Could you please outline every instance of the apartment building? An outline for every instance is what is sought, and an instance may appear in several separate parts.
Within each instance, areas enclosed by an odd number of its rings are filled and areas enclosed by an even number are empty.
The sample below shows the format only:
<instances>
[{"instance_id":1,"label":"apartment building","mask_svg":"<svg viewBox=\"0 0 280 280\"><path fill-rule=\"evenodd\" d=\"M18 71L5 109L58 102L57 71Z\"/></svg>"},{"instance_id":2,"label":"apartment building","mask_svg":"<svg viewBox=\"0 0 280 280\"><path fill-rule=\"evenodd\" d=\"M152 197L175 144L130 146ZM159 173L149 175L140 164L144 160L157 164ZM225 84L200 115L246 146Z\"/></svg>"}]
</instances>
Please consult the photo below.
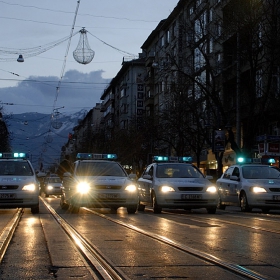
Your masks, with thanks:
<instances>
[{"instance_id":1,"label":"apartment building","mask_svg":"<svg viewBox=\"0 0 280 280\"><path fill-rule=\"evenodd\" d=\"M204 171L222 172L223 168L235 163L238 154L245 153L249 156L263 156L256 147L263 138L258 136L279 134L280 120L280 80L279 76L280 52L279 26L280 12L279 1L272 0L260 1L228 0L180 0L169 16L161 21L141 46L142 52L137 59L124 59L120 70L101 96L103 117L101 123L104 134L104 141L115 140L117 134L129 131L132 124L143 132L144 138L138 137L137 142L131 150L141 147L142 152L132 151L134 161L148 163L151 154L192 155L200 168ZM218 133L223 137L224 145L216 145L213 136ZM147 119L152 119L152 126L147 126Z\"/></svg>"}]
</instances>

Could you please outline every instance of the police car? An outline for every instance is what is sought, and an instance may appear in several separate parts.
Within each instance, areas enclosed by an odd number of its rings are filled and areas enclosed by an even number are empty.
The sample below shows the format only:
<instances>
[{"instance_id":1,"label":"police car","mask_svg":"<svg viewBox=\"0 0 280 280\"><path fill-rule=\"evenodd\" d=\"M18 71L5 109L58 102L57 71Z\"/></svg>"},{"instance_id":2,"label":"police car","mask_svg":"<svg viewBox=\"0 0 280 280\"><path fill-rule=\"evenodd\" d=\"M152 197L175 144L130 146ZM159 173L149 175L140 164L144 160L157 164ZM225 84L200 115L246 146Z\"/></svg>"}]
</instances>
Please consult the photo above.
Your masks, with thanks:
<instances>
[{"instance_id":1,"label":"police car","mask_svg":"<svg viewBox=\"0 0 280 280\"><path fill-rule=\"evenodd\" d=\"M39 213L39 181L38 181L32 166L30 162L27 158L27 154L23 153L0 153L0 208L28 208L30 207L33 214Z\"/></svg>"},{"instance_id":2,"label":"police car","mask_svg":"<svg viewBox=\"0 0 280 280\"><path fill-rule=\"evenodd\" d=\"M264 213L268 213L272 209L280 209L280 173L277 169L267 164L262 164L269 162L258 158L254 159L250 159L238 158L237 160L238 164L230 166L217 181L216 184L218 188L219 201L218 208L224 210L228 206L239 206L243 212L248 212L252 210L252 208L260 208ZM270 160L270 163L275 162Z\"/></svg>"},{"instance_id":3,"label":"police car","mask_svg":"<svg viewBox=\"0 0 280 280\"><path fill-rule=\"evenodd\" d=\"M206 177L201 173L199 169L191 164L192 158L190 157L177 157L155 156L153 159L154 162L147 167L138 181L139 200L138 211L144 211L145 206L153 206L153 213L161 213L162 208L184 209L186 210L198 208L206 208L208 213L215 214L218 200L217 189L215 185L209 181L210 177Z\"/></svg>"},{"instance_id":4,"label":"police car","mask_svg":"<svg viewBox=\"0 0 280 280\"><path fill-rule=\"evenodd\" d=\"M116 161L117 157L115 154L104 154L78 153L77 159L74 163L73 173L64 173L63 178L62 194L60 202L62 209L68 209L70 205L71 212L78 212L80 207L103 208L111 208L114 212L120 207L126 207L128 213L135 213L138 205L138 191L135 182L128 175L122 166Z\"/></svg>"}]
</instances>

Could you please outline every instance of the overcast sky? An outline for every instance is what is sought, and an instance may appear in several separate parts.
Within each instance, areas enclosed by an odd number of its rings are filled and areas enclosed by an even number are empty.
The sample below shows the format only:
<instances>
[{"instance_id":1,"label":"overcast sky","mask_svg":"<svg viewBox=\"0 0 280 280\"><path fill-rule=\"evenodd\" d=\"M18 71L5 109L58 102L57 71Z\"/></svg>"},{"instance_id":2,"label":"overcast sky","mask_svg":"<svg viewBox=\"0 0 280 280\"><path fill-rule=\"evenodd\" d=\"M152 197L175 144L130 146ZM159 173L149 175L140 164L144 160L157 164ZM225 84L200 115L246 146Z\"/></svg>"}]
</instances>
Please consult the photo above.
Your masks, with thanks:
<instances>
[{"instance_id":1,"label":"overcast sky","mask_svg":"<svg viewBox=\"0 0 280 280\"><path fill-rule=\"evenodd\" d=\"M59 111L65 112L84 109L90 110L98 102L103 91L108 83L120 70L123 57L133 54L138 55L141 51L141 46L160 21L168 17L177 4L179 0L104 0L100 1L88 0L80 0L80 4L75 0L49 0L45 1L31 0L0 0L0 32L1 36L0 51L0 100L5 114L30 112L51 113L54 108L65 107ZM77 47L80 37L79 31L84 27L88 31L87 36L89 44L95 55L91 63L84 65L80 64L73 59L73 52ZM21 63L16 61L20 52L26 53L25 62ZM74 35L71 40L66 39L63 43L55 43L69 37L72 31ZM42 53L32 55L31 51L33 47L35 54L40 45Z\"/></svg>"}]
</instances>

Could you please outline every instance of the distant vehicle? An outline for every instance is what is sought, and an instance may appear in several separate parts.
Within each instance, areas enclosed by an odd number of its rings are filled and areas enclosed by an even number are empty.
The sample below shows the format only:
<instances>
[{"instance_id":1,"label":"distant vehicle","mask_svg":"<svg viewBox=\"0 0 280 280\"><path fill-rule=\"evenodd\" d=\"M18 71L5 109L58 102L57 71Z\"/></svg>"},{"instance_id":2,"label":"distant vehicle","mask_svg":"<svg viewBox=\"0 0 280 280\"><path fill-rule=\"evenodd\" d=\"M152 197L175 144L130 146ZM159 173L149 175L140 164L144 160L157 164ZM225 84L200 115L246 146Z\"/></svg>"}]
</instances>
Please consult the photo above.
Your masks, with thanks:
<instances>
[{"instance_id":1,"label":"distant vehicle","mask_svg":"<svg viewBox=\"0 0 280 280\"><path fill-rule=\"evenodd\" d=\"M50 176L45 179L44 184L42 191L43 192L44 192L46 197L49 197L49 195L61 195L62 193L62 182L60 178L61 177Z\"/></svg>"},{"instance_id":2,"label":"distant vehicle","mask_svg":"<svg viewBox=\"0 0 280 280\"><path fill-rule=\"evenodd\" d=\"M30 162L27 158L27 154L23 153L0 153L0 208L31 208L31 212L35 214L39 213L39 182L36 176L33 168Z\"/></svg>"},{"instance_id":3,"label":"distant vehicle","mask_svg":"<svg viewBox=\"0 0 280 280\"><path fill-rule=\"evenodd\" d=\"M73 173L64 173L63 180L62 194L60 204L63 209L69 209L69 205L72 212L78 212L80 207L103 208L109 208L115 211L120 207L126 207L128 213L134 213L137 211L138 199L138 194L136 182L131 179L121 165L114 161L117 157L115 154L93 154L79 153L77 156L77 161L74 162L74 166Z\"/></svg>"},{"instance_id":4,"label":"distant vehicle","mask_svg":"<svg viewBox=\"0 0 280 280\"><path fill-rule=\"evenodd\" d=\"M252 208L261 208L263 213L267 213L272 209L280 209L280 173L278 169L272 166L266 164L262 164L261 159L247 159L239 158L239 164L230 166L216 182L218 189L219 200L218 207L220 209L224 209L228 206L239 206L243 212L248 212L252 210Z\"/></svg>"},{"instance_id":5,"label":"distant vehicle","mask_svg":"<svg viewBox=\"0 0 280 280\"><path fill-rule=\"evenodd\" d=\"M184 209L186 210L198 208L206 208L208 213L215 214L218 200L217 189L215 185L209 181L210 177L205 177L200 171L200 170L191 164L192 159L189 157L178 157L154 156L154 162L147 167L138 181L139 200L138 211L144 211L145 206L152 206L154 213L161 213L163 208L178 209Z\"/></svg>"}]
</instances>

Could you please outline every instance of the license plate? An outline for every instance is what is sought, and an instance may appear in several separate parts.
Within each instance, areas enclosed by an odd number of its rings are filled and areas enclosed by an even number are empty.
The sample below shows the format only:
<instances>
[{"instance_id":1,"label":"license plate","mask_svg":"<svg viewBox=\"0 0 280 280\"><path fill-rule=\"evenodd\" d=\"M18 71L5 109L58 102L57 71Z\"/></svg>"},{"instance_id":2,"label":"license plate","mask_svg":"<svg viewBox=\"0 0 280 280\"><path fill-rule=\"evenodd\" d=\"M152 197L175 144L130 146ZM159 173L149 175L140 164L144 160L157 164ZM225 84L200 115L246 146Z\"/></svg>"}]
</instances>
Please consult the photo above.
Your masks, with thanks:
<instances>
[{"instance_id":1,"label":"license plate","mask_svg":"<svg viewBox=\"0 0 280 280\"><path fill-rule=\"evenodd\" d=\"M202 195L198 194L182 194L181 197L183 199L202 199Z\"/></svg>"},{"instance_id":2,"label":"license plate","mask_svg":"<svg viewBox=\"0 0 280 280\"><path fill-rule=\"evenodd\" d=\"M0 199L12 199L16 197L15 194L5 193L1 193L0 195Z\"/></svg>"},{"instance_id":3,"label":"license plate","mask_svg":"<svg viewBox=\"0 0 280 280\"><path fill-rule=\"evenodd\" d=\"M273 200L279 200L280 202L280 195L273 195Z\"/></svg>"},{"instance_id":4,"label":"license plate","mask_svg":"<svg viewBox=\"0 0 280 280\"><path fill-rule=\"evenodd\" d=\"M103 199L113 199L118 198L121 196L118 194L104 194L100 193L102 194L98 194L98 198Z\"/></svg>"}]
</instances>

